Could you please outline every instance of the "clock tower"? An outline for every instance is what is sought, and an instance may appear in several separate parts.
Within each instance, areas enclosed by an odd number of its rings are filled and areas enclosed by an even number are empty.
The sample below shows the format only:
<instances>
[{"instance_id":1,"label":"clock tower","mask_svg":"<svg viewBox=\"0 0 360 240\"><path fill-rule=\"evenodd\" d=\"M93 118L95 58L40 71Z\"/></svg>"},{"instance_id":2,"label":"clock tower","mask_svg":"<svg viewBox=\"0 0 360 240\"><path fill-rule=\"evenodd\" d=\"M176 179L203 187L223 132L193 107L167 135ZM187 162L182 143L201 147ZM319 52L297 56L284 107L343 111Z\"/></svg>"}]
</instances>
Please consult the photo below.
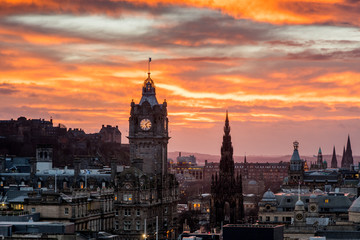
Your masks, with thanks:
<instances>
[{"instance_id":1,"label":"clock tower","mask_svg":"<svg viewBox=\"0 0 360 240\"><path fill-rule=\"evenodd\" d=\"M144 173L159 175L157 174L166 175L167 173L167 146L169 138L168 133L167 102L165 101L161 104L159 104L156 98L155 84L151 78L149 71L148 77L144 82L142 88L142 97L138 105L133 100L131 103L131 109L129 121L129 136L128 136L130 147L130 161L138 165Z\"/></svg>"}]
</instances>

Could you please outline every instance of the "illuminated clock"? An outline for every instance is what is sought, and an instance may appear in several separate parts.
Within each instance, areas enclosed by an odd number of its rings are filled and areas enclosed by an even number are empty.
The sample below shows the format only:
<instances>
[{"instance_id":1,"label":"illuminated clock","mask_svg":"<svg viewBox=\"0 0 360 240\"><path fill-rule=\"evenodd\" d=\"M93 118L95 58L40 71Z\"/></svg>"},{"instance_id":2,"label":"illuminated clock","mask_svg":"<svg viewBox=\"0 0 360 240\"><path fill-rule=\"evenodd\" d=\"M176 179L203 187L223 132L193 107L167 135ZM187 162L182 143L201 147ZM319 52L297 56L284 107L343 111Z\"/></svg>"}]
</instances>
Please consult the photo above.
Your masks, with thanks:
<instances>
[{"instance_id":1,"label":"illuminated clock","mask_svg":"<svg viewBox=\"0 0 360 240\"><path fill-rule=\"evenodd\" d=\"M152 125L151 121L148 119L142 119L140 122L140 127L141 129L146 131L150 129Z\"/></svg>"},{"instance_id":2,"label":"illuminated clock","mask_svg":"<svg viewBox=\"0 0 360 240\"><path fill-rule=\"evenodd\" d=\"M303 215L301 213L297 213L299 214L296 214L296 219L298 220L302 220L303 219Z\"/></svg>"}]
</instances>

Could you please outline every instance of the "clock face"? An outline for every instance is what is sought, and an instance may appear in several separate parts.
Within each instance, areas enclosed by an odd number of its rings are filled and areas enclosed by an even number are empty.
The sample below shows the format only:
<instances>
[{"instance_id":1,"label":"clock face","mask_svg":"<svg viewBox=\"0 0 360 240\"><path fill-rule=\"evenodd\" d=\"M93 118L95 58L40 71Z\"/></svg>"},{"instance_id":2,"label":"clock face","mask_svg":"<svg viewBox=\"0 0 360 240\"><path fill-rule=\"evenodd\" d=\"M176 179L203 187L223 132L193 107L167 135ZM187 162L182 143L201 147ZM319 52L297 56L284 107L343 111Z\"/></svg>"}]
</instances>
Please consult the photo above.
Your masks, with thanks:
<instances>
[{"instance_id":1,"label":"clock face","mask_svg":"<svg viewBox=\"0 0 360 240\"><path fill-rule=\"evenodd\" d=\"M300 213L299 212L296 216L297 221L298 220L302 220L303 218L302 214Z\"/></svg>"},{"instance_id":2,"label":"clock face","mask_svg":"<svg viewBox=\"0 0 360 240\"><path fill-rule=\"evenodd\" d=\"M146 131L150 129L152 125L151 121L148 119L142 119L140 122L140 126L142 130L146 130Z\"/></svg>"},{"instance_id":3,"label":"clock face","mask_svg":"<svg viewBox=\"0 0 360 240\"><path fill-rule=\"evenodd\" d=\"M316 208L313 204L310 208L310 209L312 212L316 211Z\"/></svg>"}]
</instances>

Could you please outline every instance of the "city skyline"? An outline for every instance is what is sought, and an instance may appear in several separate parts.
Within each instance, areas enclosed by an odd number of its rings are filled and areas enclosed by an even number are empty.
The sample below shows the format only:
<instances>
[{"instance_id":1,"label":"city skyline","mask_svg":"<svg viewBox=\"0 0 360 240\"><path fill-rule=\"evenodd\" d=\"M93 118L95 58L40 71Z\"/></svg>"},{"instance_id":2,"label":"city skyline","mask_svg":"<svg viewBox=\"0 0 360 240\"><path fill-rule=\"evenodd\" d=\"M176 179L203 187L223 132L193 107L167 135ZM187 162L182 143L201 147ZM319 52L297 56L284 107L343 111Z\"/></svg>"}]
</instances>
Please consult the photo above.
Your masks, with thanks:
<instances>
[{"instance_id":1,"label":"city skyline","mask_svg":"<svg viewBox=\"0 0 360 240\"><path fill-rule=\"evenodd\" d=\"M335 144L337 154L341 155L349 133L354 155L360 155L360 99L359 48L360 36L359 25L360 5L351 1L293 1L251 1L251 5L243 1L208 1L139 1L135 4L130 1L73 1L61 4L50 0L45 2L38 1L28 4L24 1L3 1L0 13L0 98L3 103L0 109L0 119L8 119L20 117L54 119L55 124L61 123L70 128L83 128L87 133L100 131L102 124L118 125L123 135L128 136L130 104L132 98L137 104L140 100L142 85L147 76L147 59L151 56L151 76L155 83L159 103L167 99L170 135L169 151L180 151L206 153L219 155L226 108L229 112L234 155L274 155L291 154L293 140L300 141L300 155L315 155L320 146L325 154L331 154Z\"/></svg>"}]
</instances>

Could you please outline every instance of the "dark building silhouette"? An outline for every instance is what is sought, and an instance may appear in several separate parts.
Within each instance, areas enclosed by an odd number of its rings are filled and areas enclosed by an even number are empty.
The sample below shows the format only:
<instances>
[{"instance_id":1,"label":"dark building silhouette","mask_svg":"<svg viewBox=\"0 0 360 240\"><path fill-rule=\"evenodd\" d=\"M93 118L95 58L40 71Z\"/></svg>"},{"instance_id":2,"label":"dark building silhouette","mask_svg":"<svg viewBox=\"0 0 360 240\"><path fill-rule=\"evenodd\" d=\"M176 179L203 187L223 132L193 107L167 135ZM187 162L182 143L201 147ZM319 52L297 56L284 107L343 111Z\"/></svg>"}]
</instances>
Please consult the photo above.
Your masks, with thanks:
<instances>
[{"instance_id":1,"label":"dark building silhouette","mask_svg":"<svg viewBox=\"0 0 360 240\"><path fill-rule=\"evenodd\" d=\"M107 143L117 143L121 144L121 133L118 128L118 126L114 127L110 126L112 125L107 125L105 128L105 125L102 125L102 127L99 133L101 141Z\"/></svg>"},{"instance_id":2,"label":"dark building silhouette","mask_svg":"<svg viewBox=\"0 0 360 240\"><path fill-rule=\"evenodd\" d=\"M37 119L28 119L24 117L19 117L18 119L4 120L0 120L0 155L12 155L18 157L36 157L36 149L39 144L44 144L51 145L53 149L52 155L54 167L73 167L74 158L79 157L86 159L86 168L93 167L109 166L111 162L115 162L119 164L130 165L129 160L129 152L128 145L121 143L121 133L117 126L113 127L109 125L105 126L103 125L101 129L98 133L87 134L84 130L77 128L71 128L67 129L63 124L53 125L53 120Z\"/></svg>"},{"instance_id":3,"label":"dark building silhouette","mask_svg":"<svg viewBox=\"0 0 360 240\"><path fill-rule=\"evenodd\" d=\"M348 137L346 149L346 151L344 147L343 159L342 157L341 169L342 168L350 169L351 165L355 164L354 163L352 152L350 140L350 136L348 134Z\"/></svg>"},{"instance_id":4,"label":"dark building silhouette","mask_svg":"<svg viewBox=\"0 0 360 240\"><path fill-rule=\"evenodd\" d=\"M333 148L333 153L331 163L331 168L337 168L337 159L336 155L335 146Z\"/></svg>"},{"instance_id":5,"label":"dark building silhouette","mask_svg":"<svg viewBox=\"0 0 360 240\"><path fill-rule=\"evenodd\" d=\"M212 178L211 193L211 215L210 219L211 227L219 227L223 224L232 223L230 224L241 223L244 219L244 213L242 189L242 180L240 175L235 176L233 154L233 149L231 139L228 113L226 112L223 141L221 149L221 156L219 174L216 173Z\"/></svg>"}]
</instances>

